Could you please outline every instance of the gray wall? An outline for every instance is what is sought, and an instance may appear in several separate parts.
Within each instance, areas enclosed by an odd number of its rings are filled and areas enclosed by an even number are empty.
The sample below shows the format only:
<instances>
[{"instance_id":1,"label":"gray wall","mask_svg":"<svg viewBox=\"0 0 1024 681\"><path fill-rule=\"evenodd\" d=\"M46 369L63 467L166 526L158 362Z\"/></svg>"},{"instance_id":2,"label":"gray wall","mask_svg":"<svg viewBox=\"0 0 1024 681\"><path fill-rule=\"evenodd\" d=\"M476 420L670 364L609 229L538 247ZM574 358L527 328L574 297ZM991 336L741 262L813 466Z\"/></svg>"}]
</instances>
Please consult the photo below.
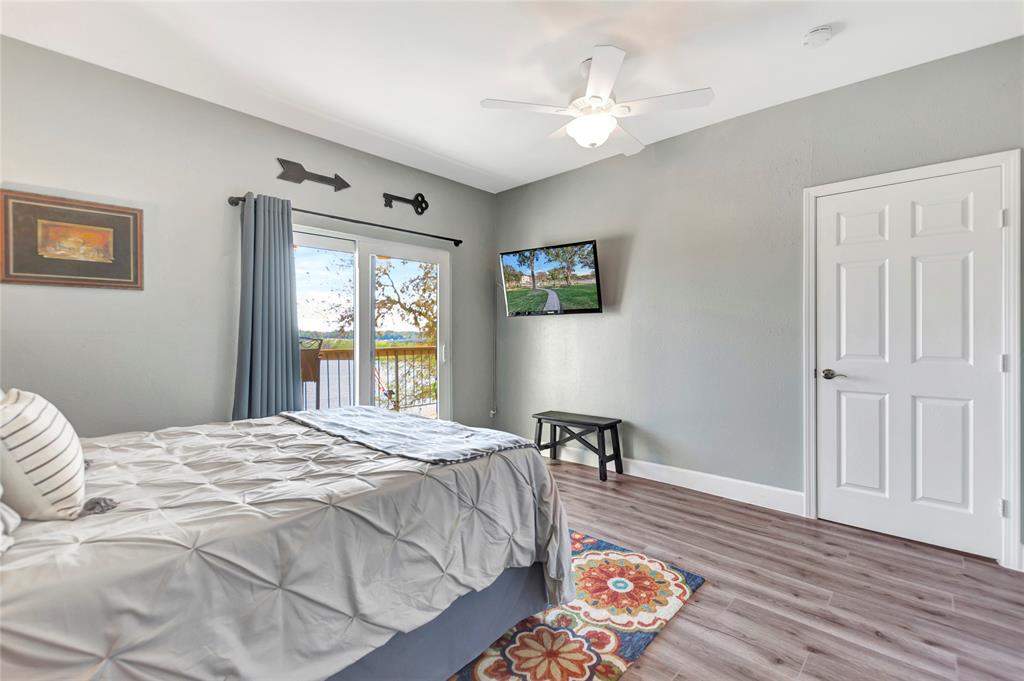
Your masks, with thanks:
<instances>
[{"instance_id":1,"label":"gray wall","mask_svg":"<svg viewBox=\"0 0 1024 681\"><path fill-rule=\"evenodd\" d=\"M800 363L801 359L802 189L808 186L1024 146L1024 39L1017 39L744 116L655 144L634 157L617 157L498 195L498 245L500 251L597 237L606 312L602 315L505 319L499 302L498 339L499 427L531 435L530 412L561 409L623 417L627 421L626 456L797 490L802 488Z\"/></svg>"},{"instance_id":2,"label":"gray wall","mask_svg":"<svg viewBox=\"0 0 1024 681\"><path fill-rule=\"evenodd\" d=\"M452 250L454 328L453 341L454 417L467 423L487 424L492 401L494 310L494 196L483 192L4 37L0 45L2 96L2 185L144 208L145 288L142 292L7 284L0 286L0 385L39 392L62 408L83 435L228 419L231 407L238 317L239 258L238 209L227 206L225 197L251 190L292 199L296 206L463 237L466 243ZM323 185L276 181L278 156L298 160L314 171L338 171L354 186L336 195ZM424 191L432 207L419 218L407 206L383 209L381 191L407 195ZM304 223L361 233L358 227L305 218Z\"/></svg>"},{"instance_id":3,"label":"gray wall","mask_svg":"<svg viewBox=\"0 0 1024 681\"><path fill-rule=\"evenodd\" d=\"M453 253L455 418L484 425L491 406L497 251L598 237L606 314L508 320L498 311L499 427L530 435L532 411L556 407L625 417L627 456L789 488L801 489L800 364L801 191L805 186L1024 146L1024 39L1011 41L745 116L656 144L633 158L618 157L495 196L12 40L2 39L1 159L3 184L145 208L145 290L140 292L15 285L0 286L0 385L39 391L59 404L86 435L228 418L234 369L238 287L238 212L224 198L248 189L291 198L297 206L406 225L467 238ZM316 170L339 169L354 186L336 196L320 185L291 185L275 180L277 155L299 160ZM423 190L432 202L427 215L383 208L378 195L384 190L406 195Z\"/></svg>"}]
</instances>

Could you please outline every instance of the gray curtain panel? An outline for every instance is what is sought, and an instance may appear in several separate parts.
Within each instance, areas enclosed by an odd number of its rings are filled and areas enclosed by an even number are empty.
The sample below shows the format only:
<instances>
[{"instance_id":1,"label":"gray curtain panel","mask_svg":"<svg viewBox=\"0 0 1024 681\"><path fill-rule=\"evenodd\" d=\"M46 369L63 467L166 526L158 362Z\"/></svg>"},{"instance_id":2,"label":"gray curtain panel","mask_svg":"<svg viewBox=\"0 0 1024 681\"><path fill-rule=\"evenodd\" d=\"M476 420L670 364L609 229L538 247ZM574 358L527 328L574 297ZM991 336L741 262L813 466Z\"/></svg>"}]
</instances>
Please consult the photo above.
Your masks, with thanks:
<instances>
[{"instance_id":1,"label":"gray curtain panel","mask_svg":"<svg viewBox=\"0 0 1024 681\"><path fill-rule=\"evenodd\" d=\"M300 350L298 337L291 209L290 201L262 195L255 197L250 192L245 198L242 214L242 231L241 296L238 352L233 419L259 418L301 408Z\"/></svg>"}]
</instances>

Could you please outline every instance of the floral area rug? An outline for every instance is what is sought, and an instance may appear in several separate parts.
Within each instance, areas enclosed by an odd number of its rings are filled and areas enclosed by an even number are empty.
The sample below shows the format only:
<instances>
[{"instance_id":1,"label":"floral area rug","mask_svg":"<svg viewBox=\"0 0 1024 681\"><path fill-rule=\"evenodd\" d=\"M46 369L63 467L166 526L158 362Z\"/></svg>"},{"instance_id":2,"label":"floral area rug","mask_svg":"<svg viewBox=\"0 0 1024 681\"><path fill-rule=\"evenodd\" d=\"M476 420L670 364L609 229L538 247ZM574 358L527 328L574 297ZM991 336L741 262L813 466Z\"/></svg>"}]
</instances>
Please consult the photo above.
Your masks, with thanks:
<instances>
[{"instance_id":1,"label":"floral area rug","mask_svg":"<svg viewBox=\"0 0 1024 681\"><path fill-rule=\"evenodd\" d=\"M703 582L704 578L653 558L577 532L572 532L572 561L576 592L576 600L524 619L508 631L477 658L454 675L449 681L616 681L641 654Z\"/></svg>"}]
</instances>

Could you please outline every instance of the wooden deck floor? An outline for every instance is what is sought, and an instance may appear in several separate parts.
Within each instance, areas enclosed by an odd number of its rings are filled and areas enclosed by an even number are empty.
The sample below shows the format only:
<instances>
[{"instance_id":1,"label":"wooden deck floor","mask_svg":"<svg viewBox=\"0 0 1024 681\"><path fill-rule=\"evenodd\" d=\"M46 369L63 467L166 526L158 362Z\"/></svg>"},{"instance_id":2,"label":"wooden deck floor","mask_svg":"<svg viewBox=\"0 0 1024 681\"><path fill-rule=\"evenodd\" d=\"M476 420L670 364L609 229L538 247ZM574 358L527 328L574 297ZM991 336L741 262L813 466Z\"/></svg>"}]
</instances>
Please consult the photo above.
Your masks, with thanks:
<instances>
[{"instance_id":1,"label":"wooden deck floor","mask_svg":"<svg viewBox=\"0 0 1024 681\"><path fill-rule=\"evenodd\" d=\"M708 581L647 650L622 681L713 681L719 679L818 679L892 681L916 679L977 679L1024 680L1024 574L1007 571L988 560L832 523L809 520L647 480L610 473L608 483L598 483L596 469L560 462L551 464L572 528L663 559L704 576Z\"/></svg>"}]
</instances>

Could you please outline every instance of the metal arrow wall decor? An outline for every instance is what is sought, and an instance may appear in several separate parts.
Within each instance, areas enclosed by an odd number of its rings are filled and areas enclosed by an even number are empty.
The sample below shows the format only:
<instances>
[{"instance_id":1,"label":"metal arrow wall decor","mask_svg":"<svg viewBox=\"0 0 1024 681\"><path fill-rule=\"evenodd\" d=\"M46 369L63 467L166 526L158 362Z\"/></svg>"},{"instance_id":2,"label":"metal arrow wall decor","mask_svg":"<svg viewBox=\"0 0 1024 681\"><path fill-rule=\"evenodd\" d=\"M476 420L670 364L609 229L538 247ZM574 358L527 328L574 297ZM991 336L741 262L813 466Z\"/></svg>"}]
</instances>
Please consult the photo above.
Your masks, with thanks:
<instances>
[{"instance_id":1,"label":"metal arrow wall decor","mask_svg":"<svg viewBox=\"0 0 1024 681\"><path fill-rule=\"evenodd\" d=\"M334 174L333 178L329 176L310 172L305 169L302 164L284 159L277 158L283 170L276 178L296 183L301 183L307 180L328 185L333 187L335 192L345 189L351 186L348 182L343 179L340 175Z\"/></svg>"}]
</instances>

